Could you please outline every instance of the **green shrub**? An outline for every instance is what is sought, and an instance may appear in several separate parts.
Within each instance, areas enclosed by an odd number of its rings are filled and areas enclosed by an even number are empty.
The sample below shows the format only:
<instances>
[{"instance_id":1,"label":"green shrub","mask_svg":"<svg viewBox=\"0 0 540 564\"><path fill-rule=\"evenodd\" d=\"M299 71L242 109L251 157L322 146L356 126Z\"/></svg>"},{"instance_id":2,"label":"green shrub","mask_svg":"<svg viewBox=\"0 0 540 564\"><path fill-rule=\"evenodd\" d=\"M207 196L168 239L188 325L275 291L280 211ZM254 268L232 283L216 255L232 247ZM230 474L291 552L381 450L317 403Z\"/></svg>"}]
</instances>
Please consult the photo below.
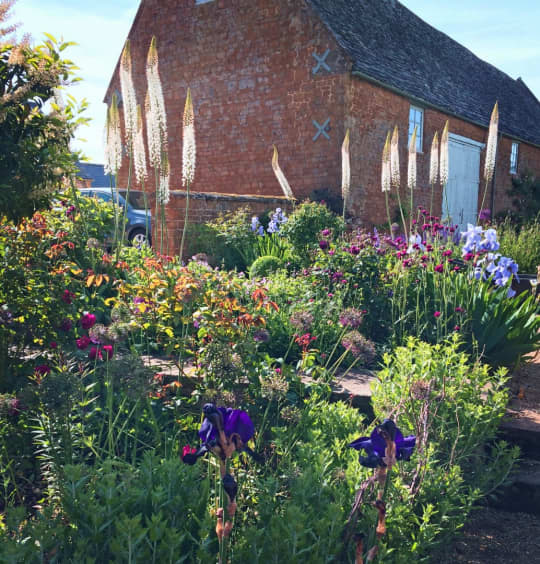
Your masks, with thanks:
<instances>
[{"instance_id":1,"label":"green shrub","mask_svg":"<svg viewBox=\"0 0 540 564\"><path fill-rule=\"evenodd\" d=\"M279 269L282 268L283 264L282 260L275 256L261 256L254 261L250 268L250 278L265 277Z\"/></svg>"},{"instance_id":2,"label":"green shrub","mask_svg":"<svg viewBox=\"0 0 540 564\"><path fill-rule=\"evenodd\" d=\"M527 273L536 274L538 266L540 266L540 216L520 226L516 225L507 219L496 227L500 244L499 252L504 255L512 258L519 266L519 273Z\"/></svg>"},{"instance_id":3,"label":"green shrub","mask_svg":"<svg viewBox=\"0 0 540 564\"><path fill-rule=\"evenodd\" d=\"M295 210L289 217L287 222L283 225L282 230L283 236L287 238L292 246L293 252L298 257L305 263L308 258L308 251L317 248L321 238L338 237L343 233L345 226L342 218L331 212L325 205L320 203L307 201L298 206ZM322 230L329 229L330 234L326 236L321 236Z\"/></svg>"}]
</instances>

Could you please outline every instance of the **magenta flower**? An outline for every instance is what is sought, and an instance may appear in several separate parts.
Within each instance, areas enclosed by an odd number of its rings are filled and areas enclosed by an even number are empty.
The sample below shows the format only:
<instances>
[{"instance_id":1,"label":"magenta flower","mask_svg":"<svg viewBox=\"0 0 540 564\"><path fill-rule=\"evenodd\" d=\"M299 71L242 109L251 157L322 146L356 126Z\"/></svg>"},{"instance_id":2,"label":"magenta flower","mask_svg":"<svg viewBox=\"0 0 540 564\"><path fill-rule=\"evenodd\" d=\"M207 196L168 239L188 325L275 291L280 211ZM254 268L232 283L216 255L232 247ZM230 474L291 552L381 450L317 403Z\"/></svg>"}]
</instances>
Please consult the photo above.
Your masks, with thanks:
<instances>
[{"instance_id":1,"label":"magenta flower","mask_svg":"<svg viewBox=\"0 0 540 564\"><path fill-rule=\"evenodd\" d=\"M435 311L434 313L434 317L437 318L439 318L441 316L441 312L439 311Z\"/></svg>"},{"instance_id":2,"label":"magenta flower","mask_svg":"<svg viewBox=\"0 0 540 564\"><path fill-rule=\"evenodd\" d=\"M324 239L323 239L319 241L319 246L321 250L325 250L328 249L329 245L328 241Z\"/></svg>"},{"instance_id":3,"label":"magenta flower","mask_svg":"<svg viewBox=\"0 0 540 564\"><path fill-rule=\"evenodd\" d=\"M83 329L88 330L92 327L93 327L96 322L96 316L93 314L88 313L84 313L81 319L81 325Z\"/></svg>"},{"instance_id":4,"label":"magenta flower","mask_svg":"<svg viewBox=\"0 0 540 564\"><path fill-rule=\"evenodd\" d=\"M102 348L103 352L104 352L107 359L110 360L113 356L114 352L113 347L112 345L104 345Z\"/></svg>"},{"instance_id":5,"label":"magenta flower","mask_svg":"<svg viewBox=\"0 0 540 564\"><path fill-rule=\"evenodd\" d=\"M89 337L85 335L75 341L78 349L81 350L86 350L91 343L91 341Z\"/></svg>"},{"instance_id":6,"label":"magenta flower","mask_svg":"<svg viewBox=\"0 0 540 564\"><path fill-rule=\"evenodd\" d=\"M435 266L434 269L436 272L440 273L444 272L444 266L443 264L439 264Z\"/></svg>"},{"instance_id":7,"label":"magenta flower","mask_svg":"<svg viewBox=\"0 0 540 564\"><path fill-rule=\"evenodd\" d=\"M98 347L93 346L90 350L89 354L89 358L90 360L94 360L98 359L99 360L103 360L102 352L100 351Z\"/></svg>"},{"instance_id":8,"label":"magenta flower","mask_svg":"<svg viewBox=\"0 0 540 564\"><path fill-rule=\"evenodd\" d=\"M73 297L76 295L66 289L63 293L61 299L68 305L72 303Z\"/></svg>"},{"instance_id":9,"label":"magenta flower","mask_svg":"<svg viewBox=\"0 0 540 564\"><path fill-rule=\"evenodd\" d=\"M43 364L45 365L39 365L35 367L34 371L36 375L40 376L44 376L50 373L51 372L51 368L47 365Z\"/></svg>"}]
</instances>

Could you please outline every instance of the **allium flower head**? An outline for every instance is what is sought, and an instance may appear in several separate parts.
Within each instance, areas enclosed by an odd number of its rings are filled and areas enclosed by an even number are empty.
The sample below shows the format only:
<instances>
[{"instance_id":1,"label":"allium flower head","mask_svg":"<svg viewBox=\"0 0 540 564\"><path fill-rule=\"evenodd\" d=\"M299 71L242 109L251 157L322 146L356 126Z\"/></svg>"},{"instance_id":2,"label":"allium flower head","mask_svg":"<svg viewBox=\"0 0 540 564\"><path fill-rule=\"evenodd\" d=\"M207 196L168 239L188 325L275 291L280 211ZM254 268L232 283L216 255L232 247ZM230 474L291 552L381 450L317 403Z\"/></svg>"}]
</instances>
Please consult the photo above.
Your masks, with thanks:
<instances>
[{"instance_id":1,"label":"allium flower head","mask_svg":"<svg viewBox=\"0 0 540 564\"><path fill-rule=\"evenodd\" d=\"M183 117L183 157L182 182L184 186L191 186L194 179L196 164L196 148L194 122L194 113L191 92L189 88L188 88Z\"/></svg>"},{"instance_id":2,"label":"allium flower head","mask_svg":"<svg viewBox=\"0 0 540 564\"><path fill-rule=\"evenodd\" d=\"M357 330L352 330L345 334L342 339L342 345L347 350L356 358L360 358L360 359L364 365L369 365L375 359L376 353L374 343L362 335Z\"/></svg>"},{"instance_id":3,"label":"allium flower head","mask_svg":"<svg viewBox=\"0 0 540 564\"><path fill-rule=\"evenodd\" d=\"M125 135L128 147L132 148L133 139L137 126L137 106L135 89L133 83L130 44L129 40L127 40L121 57L120 68L119 72L122 96L123 108L125 131Z\"/></svg>"},{"instance_id":4,"label":"allium flower head","mask_svg":"<svg viewBox=\"0 0 540 564\"><path fill-rule=\"evenodd\" d=\"M339 322L343 327L349 327L352 329L356 329L362 324L363 318L363 312L354 308L349 308L340 313Z\"/></svg>"},{"instance_id":5,"label":"allium flower head","mask_svg":"<svg viewBox=\"0 0 540 564\"><path fill-rule=\"evenodd\" d=\"M282 189L284 196L288 199L295 199L293 192L279 164L278 157L278 152L275 144L273 147L272 168L277 179Z\"/></svg>"},{"instance_id":6,"label":"allium flower head","mask_svg":"<svg viewBox=\"0 0 540 564\"><path fill-rule=\"evenodd\" d=\"M431 185L435 185L437 182L439 171L439 145L438 132L435 132L432 143L431 147L430 158L430 172L429 181Z\"/></svg>"},{"instance_id":7,"label":"allium flower head","mask_svg":"<svg viewBox=\"0 0 540 564\"><path fill-rule=\"evenodd\" d=\"M484 171L484 180L488 183L492 180L495 166L497 147L497 140L499 116L498 107L498 102L496 102L492 112L489 126Z\"/></svg>"},{"instance_id":8,"label":"allium flower head","mask_svg":"<svg viewBox=\"0 0 540 564\"><path fill-rule=\"evenodd\" d=\"M396 125L391 138L390 155L391 182L394 187L399 187L400 183L400 173L399 150L399 133L398 128Z\"/></svg>"},{"instance_id":9,"label":"allium flower head","mask_svg":"<svg viewBox=\"0 0 540 564\"><path fill-rule=\"evenodd\" d=\"M290 319L291 325L301 332L305 333L310 329L314 321L314 316L309 312L304 310L300 310L293 313Z\"/></svg>"},{"instance_id":10,"label":"allium flower head","mask_svg":"<svg viewBox=\"0 0 540 564\"><path fill-rule=\"evenodd\" d=\"M417 177L416 139L417 137L417 127L415 126L409 145L408 162L408 188L411 190L416 187Z\"/></svg>"},{"instance_id":11,"label":"allium flower head","mask_svg":"<svg viewBox=\"0 0 540 564\"><path fill-rule=\"evenodd\" d=\"M441 138L440 153L440 182L443 186L447 184L449 176L449 123L450 122L446 121Z\"/></svg>"},{"instance_id":12,"label":"allium flower head","mask_svg":"<svg viewBox=\"0 0 540 564\"><path fill-rule=\"evenodd\" d=\"M391 170L390 147L390 132L388 132L383 150L382 157L381 182L382 192L389 192L391 188Z\"/></svg>"},{"instance_id":13,"label":"allium flower head","mask_svg":"<svg viewBox=\"0 0 540 564\"><path fill-rule=\"evenodd\" d=\"M342 146L342 188L343 208L345 213L348 209L350 197L351 169L350 166L350 153L349 148L350 138L350 134L349 130L347 130Z\"/></svg>"}]
</instances>

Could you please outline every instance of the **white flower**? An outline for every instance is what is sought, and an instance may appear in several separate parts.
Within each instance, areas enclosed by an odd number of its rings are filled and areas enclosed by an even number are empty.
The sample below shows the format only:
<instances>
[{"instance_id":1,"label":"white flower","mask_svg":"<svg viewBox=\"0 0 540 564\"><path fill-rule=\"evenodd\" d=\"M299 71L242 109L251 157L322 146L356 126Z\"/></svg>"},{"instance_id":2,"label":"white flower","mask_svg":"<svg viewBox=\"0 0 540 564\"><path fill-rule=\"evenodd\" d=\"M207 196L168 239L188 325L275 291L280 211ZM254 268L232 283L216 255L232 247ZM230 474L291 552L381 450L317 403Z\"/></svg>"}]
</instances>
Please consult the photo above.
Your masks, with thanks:
<instances>
[{"instance_id":1,"label":"white flower","mask_svg":"<svg viewBox=\"0 0 540 564\"><path fill-rule=\"evenodd\" d=\"M425 247L422 243L422 239L420 235L416 234L409 236L409 246L407 250L408 255L409 254L413 254L417 251L425 252Z\"/></svg>"},{"instance_id":2,"label":"white flower","mask_svg":"<svg viewBox=\"0 0 540 564\"><path fill-rule=\"evenodd\" d=\"M288 199L294 199L294 195L290 186L284 174L279 165L278 158L278 152L276 146L273 147L272 167L276 177L281 187L285 197Z\"/></svg>"},{"instance_id":3,"label":"white flower","mask_svg":"<svg viewBox=\"0 0 540 564\"><path fill-rule=\"evenodd\" d=\"M430 160L430 172L429 181L431 185L436 185L439 172L439 145L438 132L435 132L432 143L431 147Z\"/></svg>"},{"instance_id":4,"label":"white flower","mask_svg":"<svg viewBox=\"0 0 540 564\"><path fill-rule=\"evenodd\" d=\"M140 106L137 106L137 127L133 142L133 160L136 180L141 184L147 177L146 154L145 149L143 131L143 125L142 114Z\"/></svg>"},{"instance_id":5,"label":"white flower","mask_svg":"<svg viewBox=\"0 0 540 564\"><path fill-rule=\"evenodd\" d=\"M381 184L382 190L384 192L389 192L391 188L391 174L390 151L390 132L388 132L382 154Z\"/></svg>"},{"instance_id":6,"label":"white flower","mask_svg":"<svg viewBox=\"0 0 540 564\"><path fill-rule=\"evenodd\" d=\"M105 173L112 175L116 175L121 166L122 160L122 143L120 125L120 120L118 108L118 102L116 92L112 98L111 106L108 108L105 135Z\"/></svg>"},{"instance_id":7,"label":"white flower","mask_svg":"<svg viewBox=\"0 0 540 564\"><path fill-rule=\"evenodd\" d=\"M391 180L393 186L399 187L400 183L400 175L399 152L399 134L397 126L395 126L391 139L390 156Z\"/></svg>"},{"instance_id":8,"label":"white flower","mask_svg":"<svg viewBox=\"0 0 540 564\"><path fill-rule=\"evenodd\" d=\"M445 185L448 181L449 175L449 122L447 121L443 130L441 138L440 153L440 181L441 185Z\"/></svg>"},{"instance_id":9,"label":"white flower","mask_svg":"<svg viewBox=\"0 0 540 564\"><path fill-rule=\"evenodd\" d=\"M165 105L161 82L159 72L159 63L155 37L153 37L149 49L147 59L146 72L148 87L145 103L145 110L147 129L147 133L149 152L149 159L154 168L159 168L161 160L161 153L167 144L167 129Z\"/></svg>"},{"instance_id":10,"label":"white flower","mask_svg":"<svg viewBox=\"0 0 540 564\"><path fill-rule=\"evenodd\" d=\"M350 162L350 153L349 149L350 139L350 134L349 130L347 130L342 146L342 187L343 209L346 213L349 204L350 192L351 175Z\"/></svg>"},{"instance_id":11,"label":"white flower","mask_svg":"<svg viewBox=\"0 0 540 564\"><path fill-rule=\"evenodd\" d=\"M156 196L159 203L164 206L168 204L170 200L170 192L169 188L170 180L170 171L167 153L165 151L163 154L162 164L160 170L159 183Z\"/></svg>"},{"instance_id":12,"label":"white flower","mask_svg":"<svg viewBox=\"0 0 540 564\"><path fill-rule=\"evenodd\" d=\"M408 163L408 186L410 190L414 189L416 187L417 177L417 170L416 147L416 143L417 129L415 125L415 127L409 144Z\"/></svg>"},{"instance_id":13,"label":"white flower","mask_svg":"<svg viewBox=\"0 0 540 564\"><path fill-rule=\"evenodd\" d=\"M183 158L182 181L184 186L192 184L194 179L196 164L196 151L193 107L190 89L188 88L184 111L183 122Z\"/></svg>"},{"instance_id":14,"label":"white flower","mask_svg":"<svg viewBox=\"0 0 540 564\"><path fill-rule=\"evenodd\" d=\"M125 45L124 49L122 53L119 73L120 79L123 107L125 134L128 146L131 148L133 141L133 137L136 131L137 125L137 107L135 90L133 82L129 39Z\"/></svg>"},{"instance_id":15,"label":"white flower","mask_svg":"<svg viewBox=\"0 0 540 564\"><path fill-rule=\"evenodd\" d=\"M496 102L492 112L489 127L484 170L484 176L486 183L489 183L493 177L495 166L497 147L497 139L499 115L498 110L498 102Z\"/></svg>"}]
</instances>

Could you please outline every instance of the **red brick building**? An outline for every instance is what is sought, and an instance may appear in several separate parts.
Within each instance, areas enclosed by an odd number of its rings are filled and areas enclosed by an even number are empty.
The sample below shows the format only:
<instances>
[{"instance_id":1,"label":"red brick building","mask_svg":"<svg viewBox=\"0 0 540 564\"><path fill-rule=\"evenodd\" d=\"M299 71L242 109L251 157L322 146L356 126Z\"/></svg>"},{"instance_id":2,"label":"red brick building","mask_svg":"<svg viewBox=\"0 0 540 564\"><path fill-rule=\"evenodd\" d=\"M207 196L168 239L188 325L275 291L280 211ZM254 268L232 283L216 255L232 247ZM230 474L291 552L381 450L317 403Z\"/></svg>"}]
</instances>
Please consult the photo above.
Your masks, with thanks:
<instances>
[{"instance_id":1,"label":"red brick building","mask_svg":"<svg viewBox=\"0 0 540 564\"><path fill-rule=\"evenodd\" d=\"M352 212L357 221L366 225L385 222L384 198L380 188L381 153L387 131L398 124L401 138L402 178L406 178L406 146L414 125L419 126L417 203L427 203L431 192L428 184L429 150L435 130L441 132L446 120L450 120L450 178L446 192L456 222L474 221L483 189L482 173L489 118L496 99L500 110L500 137L495 178L486 200L494 212L510 206L506 194L512 175L528 169L540 175L540 103L520 79L512 79L426 23L395 0L142 0L129 35L138 102L142 104L146 93L145 60L151 37L156 35L168 121L172 196L168 211L170 227L181 227L185 199L181 184L182 116L187 87L191 88L195 106L197 162L193 219L200 221L216 215L216 208L229 209L247 200L258 211L282 202L282 194L271 167L272 144L280 150L280 163L298 200L320 191L341 192L341 144L347 127L351 130ZM109 102L113 91L120 89L117 68L105 98ZM439 187L436 199L440 211L443 192ZM126 183L125 169L120 175L119 186ZM228 194L224 198L206 193Z\"/></svg>"}]
</instances>

